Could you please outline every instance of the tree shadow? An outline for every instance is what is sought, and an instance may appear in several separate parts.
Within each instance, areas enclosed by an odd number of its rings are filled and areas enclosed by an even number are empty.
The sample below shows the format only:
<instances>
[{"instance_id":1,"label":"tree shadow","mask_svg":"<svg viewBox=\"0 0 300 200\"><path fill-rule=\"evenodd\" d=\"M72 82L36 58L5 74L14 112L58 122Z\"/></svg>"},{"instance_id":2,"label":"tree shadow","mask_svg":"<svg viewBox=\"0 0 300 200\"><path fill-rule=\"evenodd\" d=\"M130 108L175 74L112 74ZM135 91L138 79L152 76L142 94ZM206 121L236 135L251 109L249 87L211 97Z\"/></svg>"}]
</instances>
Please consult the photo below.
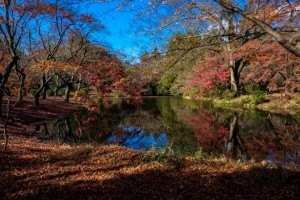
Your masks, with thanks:
<instances>
[{"instance_id":1,"label":"tree shadow","mask_svg":"<svg viewBox=\"0 0 300 200\"><path fill-rule=\"evenodd\" d=\"M232 173L223 173L209 172L204 170L190 170L180 169L176 170L172 167L163 167L158 169L150 169L144 170L138 173L128 174L116 173L115 176L109 178L93 176L87 178L83 177L80 179L70 179L61 183L56 181L51 181L51 179L63 178L67 178L75 173L67 172L62 177L48 176L46 182L42 181L31 183L25 181L18 187L24 191L28 191L21 194L16 192L18 198L27 199L124 199L297 199L300 195L299 187L300 183L300 174L295 172L288 172L283 170L262 168L254 168L250 170L240 171Z\"/></svg>"}]
</instances>

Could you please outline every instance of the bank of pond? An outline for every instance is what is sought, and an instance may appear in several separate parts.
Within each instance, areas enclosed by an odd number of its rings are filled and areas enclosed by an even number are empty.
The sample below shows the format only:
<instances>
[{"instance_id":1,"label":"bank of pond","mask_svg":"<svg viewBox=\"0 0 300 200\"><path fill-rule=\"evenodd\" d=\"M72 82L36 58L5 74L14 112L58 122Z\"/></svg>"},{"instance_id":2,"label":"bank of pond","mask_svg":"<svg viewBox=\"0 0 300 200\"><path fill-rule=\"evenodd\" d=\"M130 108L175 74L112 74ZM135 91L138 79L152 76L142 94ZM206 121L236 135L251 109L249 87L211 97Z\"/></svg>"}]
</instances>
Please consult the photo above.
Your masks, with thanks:
<instances>
[{"instance_id":1,"label":"bank of pond","mask_svg":"<svg viewBox=\"0 0 300 200\"><path fill-rule=\"evenodd\" d=\"M204 157L224 155L231 158L239 160L247 160L272 162L277 163L292 163L298 165L300 164L300 115L278 114L263 111L255 109L240 109L238 110L215 107L211 102L187 99L180 97L143 97L143 105L135 106L127 103L126 99L120 98L112 98L108 99L105 105L100 105L96 111L91 112L85 109L81 109L75 114L66 118L35 124L36 128L36 133L35 137L39 140L54 140L63 145L98 144L118 144L130 148L141 150L155 150L178 155Z\"/></svg>"}]
</instances>

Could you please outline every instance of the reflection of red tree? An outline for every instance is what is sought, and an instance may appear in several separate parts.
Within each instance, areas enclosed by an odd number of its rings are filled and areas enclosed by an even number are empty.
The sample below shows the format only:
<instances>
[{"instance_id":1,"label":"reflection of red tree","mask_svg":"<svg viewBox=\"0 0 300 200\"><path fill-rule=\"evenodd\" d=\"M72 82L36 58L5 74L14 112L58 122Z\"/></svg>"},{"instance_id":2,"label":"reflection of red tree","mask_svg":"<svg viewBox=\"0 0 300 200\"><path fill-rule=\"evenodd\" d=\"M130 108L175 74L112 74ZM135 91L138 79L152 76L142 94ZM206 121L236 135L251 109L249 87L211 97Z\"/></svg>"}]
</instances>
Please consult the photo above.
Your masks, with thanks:
<instances>
[{"instance_id":1,"label":"reflection of red tree","mask_svg":"<svg viewBox=\"0 0 300 200\"><path fill-rule=\"evenodd\" d=\"M263 138L255 136L253 136L253 140L251 142L247 141L245 143L246 148L251 150L252 155L258 154L263 155L267 155L270 150L272 150L273 151L276 158L281 160L289 154L294 155L299 151L300 147L300 143L296 140L295 141L295 136L287 130L287 127L281 127L278 129L273 131L276 131L276 133L266 133L262 136ZM295 131L297 131L296 129L295 127Z\"/></svg>"},{"instance_id":2,"label":"reflection of red tree","mask_svg":"<svg viewBox=\"0 0 300 200\"><path fill-rule=\"evenodd\" d=\"M200 141L201 145L204 149L209 151L214 152L218 151L219 153L223 152L224 142L224 137L228 138L229 136L229 131L225 127L221 125L216 121L214 121L211 115L207 112L203 110L199 110L198 113L194 114L187 111L182 111L181 114L182 118L186 121L193 130L195 133L196 138Z\"/></svg>"}]
</instances>

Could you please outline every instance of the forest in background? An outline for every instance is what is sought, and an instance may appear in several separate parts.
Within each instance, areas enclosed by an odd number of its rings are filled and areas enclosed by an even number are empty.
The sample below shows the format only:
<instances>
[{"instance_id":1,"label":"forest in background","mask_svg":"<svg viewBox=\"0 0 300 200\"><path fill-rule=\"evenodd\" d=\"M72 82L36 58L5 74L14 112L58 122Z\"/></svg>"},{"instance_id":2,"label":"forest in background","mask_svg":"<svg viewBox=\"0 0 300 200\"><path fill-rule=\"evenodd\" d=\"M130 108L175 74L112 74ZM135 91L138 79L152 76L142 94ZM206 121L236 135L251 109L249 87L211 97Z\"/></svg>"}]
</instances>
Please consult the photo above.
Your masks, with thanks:
<instances>
[{"instance_id":1,"label":"forest in background","mask_svg":"<svg viewBox=\"0 0 300 200\"><path fill-rule=\"evenodd\" d=\"M299 58L300 54L299 46L300 40L299 21L300 3L296 1L242 1L237 4L229 1L167 1L163 2L149 1L146 5L148 15L142 10L138 18L142 19L137 24L145 28L156 25L157 35L165 33L164 45L140 56L138 64L134 64L124 61L116 54L99 42L99 34L105 34L105 28L99 19L95 18L89 13L80 13L80 7L82 3L65 0L57 1L48 0L40 1L16 1L6 0L1 2L0 53L1 80L0 85L0 105L4 96L8 99L17 96L20 101L24 95L33 95L35 106L39 106L39 99L49 96L63 96L67 103L71 97L83 104L90 105L96 104L103 96L124 96L137 100L143 95L182 95L194 98L208 97L229 99L246 94L253 95L249 101L256 103L264 102L264 94L270 94L279 93L294 99L299 103L300 77ZM120 1L120 7L129 6L137 2ZM166 34L166 27L173 31ZM146 25L144 21L149 18Z\"/></svg>"},{"instance_id":2,"label":"forest in background","mask_svg":"<svg viewBox=\"0 0 300 200\"><path fill-rule=\"evenodd\" d=\"M299 96L293 94L298 94L300 89L299 80L300 74L299 61L299 1L241 1L237 4L227 1L217 1L213 2L207 1L200 2L192 1L185 1L181 2L168 2L173 6L168 15L164 16L160 25L162 32L166 26L178 31L178 26L186 28L174 34L163 48L143 55L140 60L140 64L128 71L139 74L147 83L143 88L142 93L152 95L182 95L193 98L201 98L205 97L230 99L243 95L252 95L251 101L256 104L263 102L265 94L280 94L284 96L293 97L299 104ZM154 3L153 7L160 6Z\"/></svg>"}]
</instances>

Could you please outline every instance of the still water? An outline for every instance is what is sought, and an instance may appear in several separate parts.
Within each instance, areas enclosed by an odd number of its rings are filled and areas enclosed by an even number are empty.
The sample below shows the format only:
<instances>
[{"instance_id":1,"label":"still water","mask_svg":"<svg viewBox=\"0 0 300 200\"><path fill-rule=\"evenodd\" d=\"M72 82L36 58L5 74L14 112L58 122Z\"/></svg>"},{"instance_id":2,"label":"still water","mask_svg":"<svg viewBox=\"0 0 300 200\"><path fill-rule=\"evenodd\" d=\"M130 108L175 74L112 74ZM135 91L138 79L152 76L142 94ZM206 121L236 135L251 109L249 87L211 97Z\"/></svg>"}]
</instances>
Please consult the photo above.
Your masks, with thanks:
<instances>
[{"instance_id":1,"label":"still water","mask_svg":"<svg viewBox=\"0 0 300 200\"><path fill-rule=\"evenodd\" d=\"M90 143L94 144L105 143L105 144L114 143L139 150L160 149L167 149L180 154L193 155L200 151L205 155L224 155L239 159L244 159L265 160L275 162L290 162L299 163L300 159L299 155L300 149L300 115L294 115L296 116L275 114L254 110L243 110L237 111L215 108L212 103L186 99L179 97L144 97L144 105L136 107L126 103L126 99L118 98L111 98L107 106L99 106L98 112L93 112L83 111L73 116L63 119L55 120L39 125L40 132L39 139L55 139L62 144L71 144Z\"/></svg>"}]
</instances>

